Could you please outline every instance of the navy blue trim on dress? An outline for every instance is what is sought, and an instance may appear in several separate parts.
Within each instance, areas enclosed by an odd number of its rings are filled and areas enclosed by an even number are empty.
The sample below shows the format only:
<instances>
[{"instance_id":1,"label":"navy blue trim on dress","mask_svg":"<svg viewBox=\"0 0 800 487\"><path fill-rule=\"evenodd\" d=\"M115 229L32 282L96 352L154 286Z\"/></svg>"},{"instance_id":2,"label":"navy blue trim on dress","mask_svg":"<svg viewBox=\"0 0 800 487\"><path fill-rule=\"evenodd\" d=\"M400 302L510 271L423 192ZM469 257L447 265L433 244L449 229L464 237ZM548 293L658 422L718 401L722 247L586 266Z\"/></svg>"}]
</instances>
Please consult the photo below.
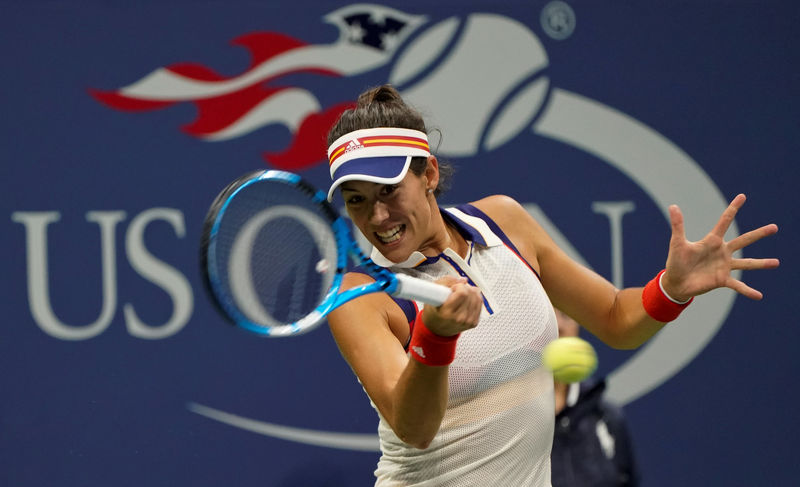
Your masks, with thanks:
<instances>
[{"instance_id":1,"label":"navy blue trim on dress","mask_svg":"<svg viewBox=\"0 0 800 487\"><path fill-rule=\"evenodd\" d=\"M501 241L521 259L537 277L541 282L541 278L539 274L521 254L508 237L492 219L478 208L470 204L466 204L455 207L459 210L468 215L482 219L489 227L492 232L501 239Z\"/></svg>"},{"instance_id":2,"label":"navy blue trim on dress","mask_svg":"<svg viewBox=\"0 0 800 487\"><path fill-rule=\"evenodd\" d=\"M487 244L482 235L475 229L446 211L439 209L445 221L457 230L464 239L468 242L472 241L481 245L486 246ZM477 216L483 219L489 217L482 213L483 217L469 213L465 208L470 208L479 212L481 211L471 205L467 204L455 207L459 210L466 214L473 216Z\"/></svg>"},{"instance_id":3,"label":"navy blue trim on dress","mask_svg":"<svg viewBox=\"0 0 800 487\"><path fill-rule=\"evenodd\" d=\"M442 255L442 258L452 266L457 272L460 276L466 278L468 282L468 284L474 287L478 287L477 285L465 271L459 267L455 261L446 255ZM481 291L481 294L484 305L485 308L490 315L494 313L488 302L484 294Z\"/></svg>"}]
</instances>

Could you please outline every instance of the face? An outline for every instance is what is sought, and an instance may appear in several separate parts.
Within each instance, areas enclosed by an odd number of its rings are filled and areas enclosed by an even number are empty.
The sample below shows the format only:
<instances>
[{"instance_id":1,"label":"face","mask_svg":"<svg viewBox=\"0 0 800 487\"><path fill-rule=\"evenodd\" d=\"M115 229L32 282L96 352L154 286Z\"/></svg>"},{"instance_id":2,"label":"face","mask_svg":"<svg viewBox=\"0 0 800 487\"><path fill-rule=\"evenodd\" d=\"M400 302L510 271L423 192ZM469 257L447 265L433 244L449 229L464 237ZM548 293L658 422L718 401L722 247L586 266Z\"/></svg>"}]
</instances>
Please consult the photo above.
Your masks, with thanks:
<instances>
[{"instance_id":1,"label":"face","mask_svg":"<svg viewBox=\"0 0 800 487\"><path fill-rule=\"evenodd\" d=\"M435 185L439 177L433 177L430 161L427 169L421 176L409 171L403 180L396 184L384 184L362 181L349 181L341 184L341 193L348 213L354 223L371 244L377 248L385 257L395 262L405 261L416 249L424 253L431 247L436 238L437 230L431 223L434 215L439 211L434 197L426 191ZM433 172L436 168L434 163Z\"/></svg>"}]
</instances>

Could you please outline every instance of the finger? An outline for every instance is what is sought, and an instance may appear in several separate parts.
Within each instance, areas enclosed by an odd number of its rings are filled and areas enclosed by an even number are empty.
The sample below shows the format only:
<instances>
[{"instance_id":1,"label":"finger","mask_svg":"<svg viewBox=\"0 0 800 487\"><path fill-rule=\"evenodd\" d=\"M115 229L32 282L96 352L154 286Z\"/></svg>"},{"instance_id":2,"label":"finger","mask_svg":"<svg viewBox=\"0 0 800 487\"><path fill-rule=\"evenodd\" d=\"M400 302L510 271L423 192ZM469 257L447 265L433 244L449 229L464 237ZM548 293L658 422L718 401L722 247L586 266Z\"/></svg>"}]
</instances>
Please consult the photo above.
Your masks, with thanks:
<instances>
[{"instance_id":1,"label":"finger","mask_svg":"<svg viewBox=\"0 0 800 487\"><path fill-rule=\"evenodd\" d=\"M741 281L731 278L729 278L725 286L748 298L755 300L760 300L763 298L763 294L759 291L752 288Z\"/></svg>"},{"instance_id":2,"label":"finger","mask_svg":"<svg viewBox=\"0 0 800 487\"><path fill-rule=\"evenodd\" d=\"M473 295L478 289L465 283L456 283L451 287L452 291L447 303L447 311L453 319L458 319L458 317L467 315L470 308L475 298Z\"/></svg>"},{"instance_id":3,"label":"finger","mask_svg":"<svg viewBox=\"0 0 800 487\"><path fill-rule=\"evenodd\" d=\"M668 208L669 213L672 231L672 239L679 238L685 240L685 236L684 221L682 213L680 209L677 205L670 205L669 210Z\"/></svg>"},{"instance_id":4,"label":"finger","mask_svg":"<svg viewBox=\"0 0 800 487\"><path fill-rule=\"evenodd\" d=\"M761 259L743 258L741 259L733 259L731 263L731 269L738 270L749 270L770 269L778 267L780 263L778 259L771 258L767 259Z\"/></svg>"},{"instance_id":5,"label":"finger","mask_svg":"<svg viewBox=\"0 0 800 487\"><path fill-rule=\"evenodd\" d=\"M459 292L458 287L455 285L451 287L451 293L443 304L438 307L439 315L444 318L449 319L463 306L464 299L463 294Z\"/></svg>"},{"instance_id":6,"label":"finger","mask_svg":"<svg viewBox=\"0 0 800 487\"><path fill-rule=\"evenodd\" d=\"M484 297L478 288L475 288L475 298L471 301L470 306L470 320L476 323L479 319L484 305Z\"/></svg>"},{"instance_id":7,"label":"finger","mask_svg":"<svg viewBox=\"0 0 800 487\"><path fill-rule=\"evenodd\" d=\"M738 211L742 207L747 197L743 194L739 194L733 199L729 205L723 212L719 220L711 232L713 234L722 238L727 231L734 219Z\"/></svg>"},{"instance_id":8,"label":"finger","mask_svg":"<svg viewBox=\"0 0 800 487\"><path fill-rule=\"evenodd\" d=\"M483 305L483 295L477 287L465 285L463 290L464 292L463 306L459 308L458 320L464 323L470 324L474 326L478 323Z\"/></svg>"},{"instance_id":9,"label":"finger","mask_svg":"<svg viewBox=\"0 0 800 487\"><path fill-rule=\"evenodd\" d=\"M769 224L741 235L731 240L728 244L729 249L735 251L745 247L763 238L777 233L778 229L777 225L773 224Z\"/></svg>"},{"instance_id":10,"label":"finger","mask_svg":"<svg viewBox=\"0 0 800 487\"><path fill-rule=\"evenodd\" d=\"M436 280L435 282L442 285L453 288L455 285L468 282L466 278L461 276L446 275L441 278Z\"/></svg>"}]
</instances>

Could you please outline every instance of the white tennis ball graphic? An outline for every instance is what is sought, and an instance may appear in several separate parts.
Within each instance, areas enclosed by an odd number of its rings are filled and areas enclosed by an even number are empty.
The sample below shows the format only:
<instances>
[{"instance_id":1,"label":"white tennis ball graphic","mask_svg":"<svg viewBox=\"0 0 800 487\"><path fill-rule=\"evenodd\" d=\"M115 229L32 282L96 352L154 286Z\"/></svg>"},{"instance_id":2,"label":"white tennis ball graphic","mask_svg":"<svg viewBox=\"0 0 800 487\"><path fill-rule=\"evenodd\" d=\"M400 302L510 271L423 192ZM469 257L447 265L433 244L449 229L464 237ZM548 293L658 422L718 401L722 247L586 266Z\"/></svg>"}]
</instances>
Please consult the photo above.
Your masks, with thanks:
<instances>
[{"instance_id":1,"label":"white tennis ball graphic","mask_svg":"<svg viewBox=\"0 0 800 487\"><path fill-rule=\"evenodd\" d=\"M546 98L550 81L540 73L548 66L547 54L539 40L528 27L513 19L493 14L473 14L464 19L452 17L429 28L403 50L393 68L389 80L393 85L401 87L404 98L423 113L429 128L439 128L444 136L438 149L439 154L458 157L475 155L480 149L491 150L505 143L529 126Z\"/></svg>"}]
</instances>

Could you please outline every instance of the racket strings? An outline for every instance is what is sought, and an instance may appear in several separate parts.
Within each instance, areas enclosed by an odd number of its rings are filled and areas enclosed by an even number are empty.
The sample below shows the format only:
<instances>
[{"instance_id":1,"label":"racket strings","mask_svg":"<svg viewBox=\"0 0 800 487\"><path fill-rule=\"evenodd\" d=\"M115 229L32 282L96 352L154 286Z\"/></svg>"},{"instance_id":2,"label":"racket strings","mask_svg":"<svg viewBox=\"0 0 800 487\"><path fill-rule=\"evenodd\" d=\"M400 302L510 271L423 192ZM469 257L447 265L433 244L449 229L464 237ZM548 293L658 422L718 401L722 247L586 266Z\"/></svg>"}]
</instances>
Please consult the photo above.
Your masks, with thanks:
<instances>
[{"instance_id":1,"label":"racket strings","mask_svg":"<svg viewBox=\"0 0 800 487\"><path fill-rule=\"evenodd\" d=\"M267 327L279 326L297 321L309 314L324 300L336 270L336 241L328 221L320 213L319 207L303 192L290 185L268 181L257 181L240 189L235 198L230 199L217 228L214 265L218 271L220 286L248 321Z\"/></svg>"}]
</instances>

